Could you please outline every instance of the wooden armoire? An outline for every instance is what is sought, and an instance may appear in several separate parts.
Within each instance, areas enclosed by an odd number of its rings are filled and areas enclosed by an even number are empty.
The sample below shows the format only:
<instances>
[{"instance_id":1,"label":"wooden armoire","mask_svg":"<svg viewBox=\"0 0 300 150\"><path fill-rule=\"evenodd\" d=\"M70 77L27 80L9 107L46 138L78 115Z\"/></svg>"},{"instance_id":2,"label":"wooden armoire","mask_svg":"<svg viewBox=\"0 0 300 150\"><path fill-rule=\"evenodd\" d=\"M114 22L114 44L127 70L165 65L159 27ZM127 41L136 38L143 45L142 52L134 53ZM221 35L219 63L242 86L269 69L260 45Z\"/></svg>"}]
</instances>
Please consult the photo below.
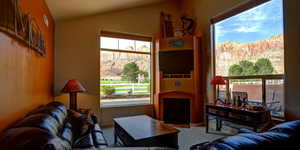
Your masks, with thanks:
<instances>
[{"instance_id":1,"label":"wooden armoire","mask_svg":"<svg viewBox=\"0 0 300 150\"><path fill-rule=\"evenodd\" d=\"M157 39L155 43L155 67L156 71L155 76L154 105L156 118L167 123L173 123L186 124L203 122L204 106L202 89L201 70L201 63L200 59L201 53L201 38L197 36L187 36L185 37L180 37Z\"/></svg>"}]
</instances>

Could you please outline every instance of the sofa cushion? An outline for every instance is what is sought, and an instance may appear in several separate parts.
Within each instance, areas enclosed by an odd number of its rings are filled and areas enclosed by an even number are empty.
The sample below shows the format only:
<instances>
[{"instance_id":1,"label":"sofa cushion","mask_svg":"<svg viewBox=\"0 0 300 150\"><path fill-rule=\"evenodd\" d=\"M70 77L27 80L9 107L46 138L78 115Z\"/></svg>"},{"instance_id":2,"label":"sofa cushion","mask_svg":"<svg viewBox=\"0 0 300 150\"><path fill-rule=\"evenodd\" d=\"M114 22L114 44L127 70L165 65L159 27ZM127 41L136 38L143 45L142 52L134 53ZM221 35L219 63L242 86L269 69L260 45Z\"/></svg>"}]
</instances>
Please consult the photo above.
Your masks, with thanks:
<instances>
[{"instance_id":1,"label":"sofa cushion","mask_svg":"<svg viewBox=\"0 0 300 150\"><path fill-rule=\"evenodd\" d=\"M60 110L66 115L67 115L67 110L66 106L62 103L54 101L55 102L52 102L46 105L46 106L50 106L55 107Z\"/></svg>"},{"instance_id":2,"label":"sofa cushion","mask_svg":"<svg viewBox=\"0 0 300 150\"><path fill-rule=\"evenodd\" d=\"M59 138L41 129L29 127L23 127L19 128L13 128L6 131L0 135L0 149L3 150L67 150L71 149L71 147L69 143L63 141Z\"/></svg>"},{"instance_id":3,"label":"sofa cushion","mask_svg":"<svg viewBox=\"0 0 300 150\"><path fill-rule=\"evenodd\" d=\"M234 136L226 138L225 138L219 141L219 143L227 144L225 145L228 146L234 149L245 149L250 148L256 145L257 143L254 141L246 137L240 136Z\"/></svg>"},{"instance_id":4,"label":"sofa cushion","mask_svg":"<svg viewBox=\"0 0 300 150\"><path fill-rule=\"evenodd\" d=\"M243 128L244 129L241 129L237 132L240 133L257 133L252 130Z\"/></svg>"},{"instance_id":5,"label":"sofa cushion","mask_svg":"<svg viewBox=\"0 0 300 150\"><path fill-rule=\"evenodd\" d=\"M297 136L296 135L300 136L299 134L300 132L300 120L295 120L297 121L293 121L280 124L270 129L269 131L276 132L284 133L293 135Z\"/></svg>"},{"instance_id":6,"label":"sofa cushion","mask_svg":"<svg viewBox=\"0 0 300 150\"><path fill-rule=\"evenodd\" d=\"M35 114L42 113L50 115L58 121L60 125L64 125L63 124L67 116L67 114L63 111L61 111L63 110L58 108L60 107L56 107L51 105L47 105L43 107L40 107L37 109L31 112L26 116L29 116Z\"/></svg>"},{"instance_id":7,"label":"sofa cushion","mask_svg":"<svg viewBox=\"0 0 300 150\"><path fill-rule=\"evenodd\" d=\"M80 136L81 136L86 133L89 128L93 123L89 121L87 117L84 115L82 115L82 114L72 110L68 110L68 121L72 126L72 130L74 135L74 139L76 139Z\"/></svg>"},{"instance_id":8,"label":"sofa cushion","mask_svg":"<svg viewBox=\"0 0 300 150\"><path fill-rule=\"evenodd\" d=\"M77 138L75 140L73 143L72 147L77 148L88 148L93 147L95 146L93 140L92 131L90 127L86 132L87 133L85 133L81 135Z\"/></svg>"},{"instance_id":9,"label":"sofa cushion","mask_svg":"<svg viewBox=\"0 0 300 150\"><path fill-rule=\"evenodd\" d=\"M267 149L274 150L282 150L287 148L288 145L288 147L292 147L299 144L298 143L300 138L300 121L291 121L293 122L289 122L278 125L270 129L269 131L261 133L253 133L251 132L223 138L214 141L209 143L195 145L191 147L191 149L196 150L252 150L263 150Z\"/></svg>"},{"instance_id":10,"label":"sofa cushion","mask_svg":"<svg viewBox=\"0 0 300 150\"><path fill-rule=\"evenodd\" d=\"M70 146L72 145L70 144L66 141L65 141L60 138L56 136L55 137L55 138L50 139L47 144L47 148L48 147L52 150L69 150L73 147Z\"/></svg>"},{"instance_id":11,"label":"sofa cushion","mask_svg":"<svg viewBox=\"0 0 300 150\"><path fill-rule=\"evenodd\" d=\"M66 141L71 145L72 145L72 142L74 138L73 139L72 126L71 124L67 122L68 123L65 123L64 127L61 132L60 135L61 138Z\"/></svg>"},{"instance_id":12,"label":"sofa cushion","mask_svg":"<svg viewBox=\"0 0 300 150\"><path fill-rule=\"evenodd\" d=\"M43 129L52 134L53 135L58 135L58 132L60 128L61 128L59 123L58 123L56 119L55 119L51 116L47 114L35 114L28 116L17 122L13 127L13 128L26 127L33 127Z\"/></svg>"}]
</instances>

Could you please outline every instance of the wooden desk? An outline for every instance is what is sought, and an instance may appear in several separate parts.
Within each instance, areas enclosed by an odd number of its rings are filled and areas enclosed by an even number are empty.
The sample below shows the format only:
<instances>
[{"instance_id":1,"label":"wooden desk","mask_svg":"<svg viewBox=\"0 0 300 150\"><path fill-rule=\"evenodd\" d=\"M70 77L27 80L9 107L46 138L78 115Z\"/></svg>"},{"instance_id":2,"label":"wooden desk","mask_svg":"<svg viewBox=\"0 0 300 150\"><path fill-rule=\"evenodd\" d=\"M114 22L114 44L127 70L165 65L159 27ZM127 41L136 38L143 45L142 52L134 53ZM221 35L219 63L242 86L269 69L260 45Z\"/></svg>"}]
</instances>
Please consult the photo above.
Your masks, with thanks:
<instances>
[{"instance_id":1,"label":"wooden desk","mask_svg":"<svg viewBox=\"0 0 300 150\"><path fill-rule=\"evenodd\" d=\"M115 127L115 132L114 130L115 138L115 143L117 142L117 138L119 138L125 146L130 147L137 147L141 146L146 147L165 147L178 148L178 136L179 130L164 124L157 120L151 118L151 117L145 115L141 115L139 116L116 118L114 119Z\"/></svg>"},{"instance_id":2,"label":"wooden desk","mask_svg":"<svg viewBox=\"0 0 300 150\"><path fill-rule=\"evenodd\" d=\"M222 126L222 121L226 121L231 122L237 124L248 126L253 128L254 131L256 131L260 128L266 126L271 120L270 111L264 110L265 111L261 111L247 110L246 108L233 106L220 104L207 104L206 107L206 132L208 132L209 122L209 116L212 116L216 118L217 122L216 126L219 131L221 130Z\"/></svg>"}]
</instances>

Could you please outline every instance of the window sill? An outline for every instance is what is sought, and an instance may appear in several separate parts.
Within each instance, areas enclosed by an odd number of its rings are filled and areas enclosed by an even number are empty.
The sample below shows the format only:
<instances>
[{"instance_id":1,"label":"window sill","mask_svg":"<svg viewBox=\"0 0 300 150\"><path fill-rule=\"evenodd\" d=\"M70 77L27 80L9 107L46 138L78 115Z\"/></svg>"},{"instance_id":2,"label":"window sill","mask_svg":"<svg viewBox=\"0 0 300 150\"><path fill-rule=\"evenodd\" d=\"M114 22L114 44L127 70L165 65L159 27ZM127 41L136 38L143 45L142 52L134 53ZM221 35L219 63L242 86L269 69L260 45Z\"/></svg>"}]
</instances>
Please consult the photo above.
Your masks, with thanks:
<instances>
[{"instance_id":1,"label":"window sill","mask_svg":"<svg viewBox=\"0 0 300 150\"><path fill-rule=\"evenodd\" d=\"M102 106L99 108L110 108L123 107L127 107L142 106L152 106L152 105L149 101L145 102L145 101L140 102L134 101L128 101L124 102L101 102L100 106Z\"/></svg>"}]
</instances>

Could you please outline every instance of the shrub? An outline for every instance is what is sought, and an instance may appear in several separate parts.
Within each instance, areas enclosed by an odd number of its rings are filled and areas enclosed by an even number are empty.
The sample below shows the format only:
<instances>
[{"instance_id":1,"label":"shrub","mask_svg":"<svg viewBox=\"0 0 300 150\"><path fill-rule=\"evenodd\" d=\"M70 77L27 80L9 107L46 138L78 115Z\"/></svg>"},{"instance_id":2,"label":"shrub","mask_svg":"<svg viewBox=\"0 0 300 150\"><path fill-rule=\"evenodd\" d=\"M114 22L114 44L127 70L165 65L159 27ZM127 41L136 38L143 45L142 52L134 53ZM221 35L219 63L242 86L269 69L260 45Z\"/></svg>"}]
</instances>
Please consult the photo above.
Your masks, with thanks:
<instances>
[{"instance_id":1,"label":"shrub","mask_svg":"<svg viewBox=\"0 0 300 150\"><path fill-rule=\"evenodd\" d=\"M105 96L109 96L114 94L115 92L115 88L111 86L102 86L102 88L101 89L104 95Z\"/></svg>"}]
</instances>

